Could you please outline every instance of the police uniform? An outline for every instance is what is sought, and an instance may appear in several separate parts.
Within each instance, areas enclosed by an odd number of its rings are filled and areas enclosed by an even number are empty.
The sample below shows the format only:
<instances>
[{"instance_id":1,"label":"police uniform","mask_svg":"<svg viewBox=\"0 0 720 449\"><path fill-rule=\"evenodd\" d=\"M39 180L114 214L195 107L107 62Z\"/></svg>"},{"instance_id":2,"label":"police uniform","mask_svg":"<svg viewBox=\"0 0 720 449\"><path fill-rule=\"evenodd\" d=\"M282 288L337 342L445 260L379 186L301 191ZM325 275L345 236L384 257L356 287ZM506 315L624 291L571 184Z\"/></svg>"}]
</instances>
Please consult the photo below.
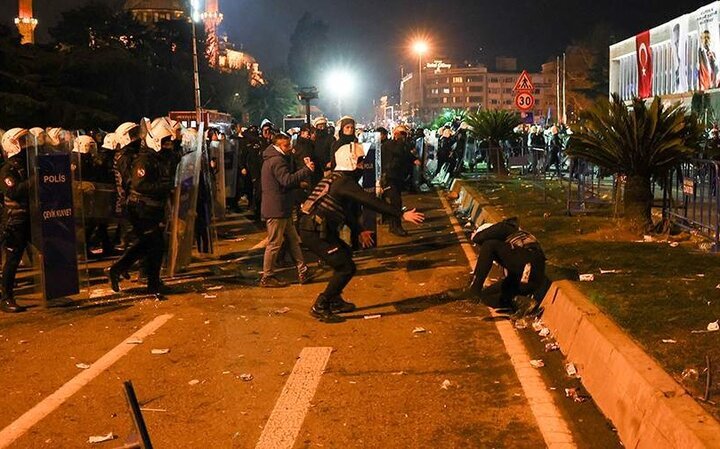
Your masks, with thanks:
<instances>
[{"instance_id":1,"label":"police uniform","mask_svg":"<svg viewBox=\"0 0 720 449\"><path fill-rule=\"evenodd\" d=\"M120 274L129 270L135 262L142 260L148 280L148 292L152 294L160 294L160 272L164 250L163 230L165 218L165 205L173 184L162 177L161 158L151 149L144 149L139 154L132 165L127 204L127 214L135 236L134 242L129 246L124 254L109 270L109 275L114 289L116 289Z\"/></svg>"},{"instance_id":2,"label":"police uniform","mask_svg":"<svg viewBox=\"0 0 720 449\"><path fill-rule=\"evenodd\" d=\"M3 217L3 238L5 257L5 263L2 270L2 304L0 308L4 311L13 312L25 310L16 305L14 299L14 287L17 270L31 237L29 215L29 185L27 169L27 158L25 150L8 159L6 163L0 169L0 190L3 195L4 212Z\"/></svg>"}]
</instances>

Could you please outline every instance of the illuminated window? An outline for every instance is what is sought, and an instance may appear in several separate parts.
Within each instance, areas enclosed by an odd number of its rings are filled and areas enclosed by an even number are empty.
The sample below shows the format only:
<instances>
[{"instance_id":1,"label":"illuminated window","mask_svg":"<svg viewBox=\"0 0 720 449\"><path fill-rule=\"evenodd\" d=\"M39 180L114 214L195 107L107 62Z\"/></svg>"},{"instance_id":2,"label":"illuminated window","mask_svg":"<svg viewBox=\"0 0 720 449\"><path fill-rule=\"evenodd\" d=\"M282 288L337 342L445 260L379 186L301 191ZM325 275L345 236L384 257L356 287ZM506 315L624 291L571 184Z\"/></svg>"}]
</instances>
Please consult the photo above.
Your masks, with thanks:
<instances>
[{"instance_id":1,"label":"illuminated window","mask_svg":"<svg viewBox=\"0 0 720 449\"><path fill-rule=\"evenodd\" d=\"M463 81L463 77L461 76L459 77L453 77L453 83L462 83Z\"/></svg>"}]
</instances>

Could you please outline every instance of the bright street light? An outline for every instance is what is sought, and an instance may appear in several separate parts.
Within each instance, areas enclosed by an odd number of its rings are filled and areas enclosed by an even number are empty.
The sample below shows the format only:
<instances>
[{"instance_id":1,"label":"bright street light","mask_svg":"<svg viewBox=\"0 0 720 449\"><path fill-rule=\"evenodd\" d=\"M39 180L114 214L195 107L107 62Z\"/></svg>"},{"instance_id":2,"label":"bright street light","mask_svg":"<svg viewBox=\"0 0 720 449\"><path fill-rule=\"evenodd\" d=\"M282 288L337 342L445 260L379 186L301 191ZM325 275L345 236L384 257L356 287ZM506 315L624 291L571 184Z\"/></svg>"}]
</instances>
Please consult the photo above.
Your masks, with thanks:
<instances>
[{"instance_id":1,"label":"bright street light","mask_svg":"<svg viewBox=\"0 0 720 449\"><path fill-rule=\"evenodd\" d=\"M416 40L412 45L412 49L414 53L420 56L421 56L428 52L429 48L429 44L424 40Z\"/></svg>"},{"instance_id":2,"label":"bright street light","mask_svg":"<svg viewBox=\"0 0 720 449\"><path fill-rule=\"evenodd\" d=\"M350 70L344 69L336 69L329 72L325 81L326 87L333 96L339 99L345 98L351 96L356 86L356 79L354 75Z\"/></svg>"}]
</instances>

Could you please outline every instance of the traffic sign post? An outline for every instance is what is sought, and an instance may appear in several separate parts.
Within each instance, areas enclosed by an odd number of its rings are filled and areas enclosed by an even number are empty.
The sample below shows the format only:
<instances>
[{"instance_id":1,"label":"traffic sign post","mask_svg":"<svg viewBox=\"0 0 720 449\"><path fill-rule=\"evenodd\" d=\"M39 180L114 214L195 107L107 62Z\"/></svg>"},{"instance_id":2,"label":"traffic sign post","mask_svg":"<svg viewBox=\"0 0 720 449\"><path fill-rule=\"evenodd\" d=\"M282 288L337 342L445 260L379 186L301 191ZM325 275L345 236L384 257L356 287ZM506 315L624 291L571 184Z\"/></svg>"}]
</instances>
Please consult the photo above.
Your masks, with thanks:
<instances>
[{"instance_id":1,"label":"traffic sign post","mask_svg":"<svg viewBox=\"0 0 720 449\"><path fill-rule=\"evenodd\" d=\"M526 92L520 92L516 94L515 103L516 107L522 111L529 111L533 109L535 103L535 99L533 94Z\"/></svg>"},{"instance_id":2,"label":"traffic sign post","mask_svg":"<svg viewBox=\"0 0 720 449\"><path fill-rule=\"evenodd\" d=\"M520 111L524 112L531 111L535 105L534 86L528 72L524 70L519 77L513 90L516 92L515 101L515 105Z\"/></svg>"}]
</instances>

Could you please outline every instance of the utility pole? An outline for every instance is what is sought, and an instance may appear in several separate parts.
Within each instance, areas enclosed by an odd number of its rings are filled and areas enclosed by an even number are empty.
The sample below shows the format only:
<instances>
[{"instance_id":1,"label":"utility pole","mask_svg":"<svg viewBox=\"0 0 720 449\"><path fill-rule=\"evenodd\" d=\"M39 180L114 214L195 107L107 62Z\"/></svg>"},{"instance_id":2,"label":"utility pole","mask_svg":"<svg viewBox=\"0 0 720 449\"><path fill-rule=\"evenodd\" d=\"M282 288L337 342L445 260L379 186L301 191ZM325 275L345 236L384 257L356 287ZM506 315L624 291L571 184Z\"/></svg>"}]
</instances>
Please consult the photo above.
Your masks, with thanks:
<instances>
[{"instance_id":1,"label":"utility pole","mask_svg":"<svg viewBox=\"0 0 720 449\"><path fill-rule=\"evenodd\" d=\"M300 88L298 95L298 99L305 103L306 121L307 124L311 124L311 106L310 104L311 100L319 98L318 89L314 86Z\"/></svg>"},{"instance_id":2,"label":"utility pole","mask_svg":"<svg viewBox=\"0 0 720 449\"><path fill-rule=\"evenodd\" d=\"M196 115L196 121L199 127L202 117L202 110L200 92L199 70L198 59L198 53L196 29L196 18L199 18L199 4L198 0L191 0L191 18L192 34L193 56L194 86L194 92Z\"/></svg>"}]
</instances>

